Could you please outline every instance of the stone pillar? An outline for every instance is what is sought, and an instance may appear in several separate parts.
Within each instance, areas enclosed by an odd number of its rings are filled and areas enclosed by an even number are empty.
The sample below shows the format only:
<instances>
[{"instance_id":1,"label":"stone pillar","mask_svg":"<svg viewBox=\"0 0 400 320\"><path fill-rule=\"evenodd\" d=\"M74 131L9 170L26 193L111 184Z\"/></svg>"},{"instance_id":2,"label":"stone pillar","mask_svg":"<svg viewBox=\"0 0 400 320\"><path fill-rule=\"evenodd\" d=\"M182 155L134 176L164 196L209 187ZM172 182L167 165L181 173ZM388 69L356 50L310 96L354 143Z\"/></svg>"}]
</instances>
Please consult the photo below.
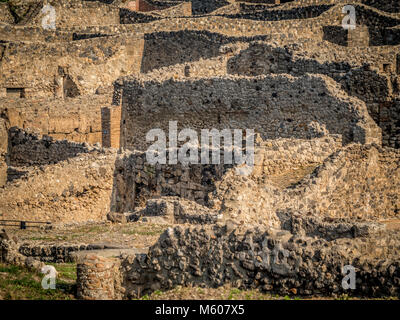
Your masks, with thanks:
<instances>
[{"instance_id":1,"label":"stone pillar","mask_svg":"<svg viewBox=\"0 0 400 320\"><path fill-rule=\"evenodd\" d=\"M348 29L348 35L347 46L350 47L368 47L369 45L369 30L367 26L357 25L355 29Z\"/></svg>"},{"instance_id":2,"label":"stone pillar","mask_svg":"<svg viewBox=\"0 0 400 320\"><path fill-rule=\"evenodd\" d=\"M77 266L77 296L79 299L92 300L107 300L120 299L122 298L121 279L121 275L119 270L120 264L120 260L116 259L106 258L92 254L85 256Z\"/></svg>"},{"instance_id":3,"label":"stone pillar","mask_svg":"<svg viewBox=\"0 0 400 320\"><path fill-rule=\"evenodd\" d=\"M114 106L110 107L106 107L102 108L101 113L102 135L102 146L105 147L120 148L121 121L121 110L122 110L121 106Z\"/></svg>"}]
</instances>

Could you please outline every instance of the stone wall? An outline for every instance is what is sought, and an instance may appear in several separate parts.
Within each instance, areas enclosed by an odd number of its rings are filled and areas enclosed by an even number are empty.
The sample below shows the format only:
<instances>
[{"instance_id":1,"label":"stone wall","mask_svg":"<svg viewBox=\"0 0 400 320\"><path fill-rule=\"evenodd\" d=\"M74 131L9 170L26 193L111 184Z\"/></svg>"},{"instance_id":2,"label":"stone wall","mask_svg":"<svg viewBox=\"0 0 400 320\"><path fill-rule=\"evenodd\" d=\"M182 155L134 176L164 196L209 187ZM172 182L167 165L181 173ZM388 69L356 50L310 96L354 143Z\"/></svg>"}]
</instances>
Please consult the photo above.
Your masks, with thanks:
<instances>
[{"instance_id":1,"label":"stone wall","mask_svg":"<svg viewBox=\"0 0 400 320\"><path fill-rule=\"evenodd\" d=\"M51 0L47 2L54 7L56 12L56 28L67 28L73 26L102 25L119 24L119 7L99 2L81 1L73 1ZM41 22L44 16L40 11L39 13L27 22L28 25L41 26Z\"/></svg>"},{"instance_id":2,"label":"stone wall","mask_svg":"<svg viewBox=\"0 0 400 320\"><path fill-rule=\"evenodd\" d=\"M225 170L224 165L192 165L188 167L184 167L180 164L176 165L151 165L147 163L145 152L128 152L119 156L115 164L113 198L111 210L118 212L131 212L135 211L137 207L142 207L146 202L149 199L161 196L176 196L195 201L201 204L207 204L208 193L215 190L215 181L220 180Z\"/></svg>"},{"instance_id":3,"label":"stone wall","mask_svg":"<svg viewBox=\"0 0 400 320\"><path fill-rule=\"evenodd\" d=\"M7 25L1 26L0 24L0 39L6 41L12 42L16 40L21 41L32 41L55 42L65 42L72 41L72 33L59 30L54 31L52 30L46 30L41 27L29 26L13 26Z\"/></svg>"},{"instance_id":4,"label":"stone wall","mask_svg":"<svg viewBox=\"0 0 400 320\"><path fill-rule=\"evenodd\" d=\"M116 152L111 150L99 151L87 153L54 164L31 169L29 173L20 179L7 183L0 193L0 208L2 208L3 219L12 219L34 221L67 222L100 221L106 220L106 216L109 211L113 186L113 177Z\"/></svg>"},{"instance_id":5,"label":"stone wall","mask_svg":"<svg viewBox=\"0 0 400 320\"><path fill-rule=\"evenodd\" d=\"M346 265L353 265L356 269L357 286L351 295L372 297L397 296L399 292L400 267L397 257L399 253L398 233L384 233L350 239L346 237L330 241L319 238L313 238L284 231L276 231L250 227L240 228L231 224L218 226L180 227L170 228L163 234L155 245L151 247L148 254L122 257L119 267L119 272L115 272L113 277L107 277L107 287L103 288L100 284L88 286L86 278L99 278L101 274L94 269L86 270L87 266L93 266L94 258L90 257L78 265L78 290L85 293L87 297L100 299L105 296L113 298L135 299L158 290L169 290L179 285L186 286L219 287L228 283L234 287L242 289L255 289L283 295L321 295L328 296L346 293L341 284L343 279L342 268ZM112 263L107 261L111 267Z\"/></svg>"},{"instance_id":6,"label":"stone wall","mask_svg":"<svg viewBox=\"0 0 400 320\"><path fill-rule=\"evenodd\" d=\"M143 38L139 35L131 36L101 37L71 42L66 45L43 43L6 43L4 53L0 65L0 87L3 91L7 88L24 88L25 98L38 97L68 97L66 81L76 87L74 95L94 94L99 87L109 86L114 80L123 75L139 73L140 69L143 49Z\"/></svg>"},{"instance_id":7,"label":"stone wall","mask_svg":"<svg viewBox=\"0 0 400 320\"><path fill-rule=\"evenodd\" d=\"M253 76L263 74L273 74L288 73L297 76L307 73L325 74L338 82L349 95L357 97L366 102L369 114L382 129L385 135L390 137L383 140L384 145L394 146L388 140L394 139L396 134L381 122L380 118L384 118L385 114L380 116L381 109L380 105L388 103L396 93L398 86L395 73L396 65L396 57L395 52L381 51L373 56L367 51L363 51L359 48L357 49L359 62L354 64L338 58L334 59L320 47L319 53L311 54L310 48L300 50L294 46L286 46L280 49L263 42L250 43L249 47L230 59L227 64L228 73Z\"/></svg>"},{"instance_id":8,"label":"stone wall","mask_svg":"<svg viewBox=\"0 0 400 320\"><path fill-rule=\"evenodd\" d=\"M297 212L305 216L311 214L320 217L339 219L374 220L396 218L399 214L399 180L400 169L398 151L393 149L382 149L378 146L370 145L364 146L353 144L339 150L330 156L320 165L315 166L311 172L306 171L298 179L287 182L289 176L281 175L275 176L271 174L266 176L260 181L254 178L240 177L233 172L225 174L210 200L213 209L224 215L224 219L232 219L246 225L255 223L267 225L271 227L281 227L283 217L289 214Z\"/></svg>"},{"instance_id":9,"label":"stone wall","mask_svg":"<svg viewBox=\"0 0 400 320\"><path fill-rule=\"evenodd\" d=\"M37 100L0 98L0 103L3 107L0 110L7 122L8 127L18 127L24 129L33 131L43 135L48 135L58 140L62 140L66 139L70 141L81 142L86 142L90 144L101 143L102 139L101 114L101 107L109 104L111 98L107 95L95 95L90 97L86 97L68 98L67 100L59 99Z\"/></svg>"},{"instance_id":10,"label":"stone wall","mask_svg":"<svg viewBox=\"0 0 400 320\"><path fill-rule=\"evenodd\" d=\"M122 86L122 118L124 125L122 132L121 146L131 149L146 150L152 143L145 141L146 133L152 129L159 128L169 132L169 121L178 121L178 130L184 128L199 129L254 129L264 139L289 138L314 138L316 133L308 128L311 122L317 122L323 132L342 135L344 144L355 140L363 143L380 142L381 138L379 129L370 117L364 103L345 94L334 81L322 76L306 75L297 78L285 75L273 76L253 77L221 77L179 80L171 79L160 82L153 80L126 80Z\"/></svg>"},{"instance_id":11,"label":"stone wall","mask_svg":"<svg viewBox=\"0 0 400 320\"><path fill-rule=\"evenodd\" d=\"M385 103L381 103L379 107L379 123L383 130L383 144L387 146L394 148L400 148L400 103L399 99L394 101L390 101Z\"/></svg>"},{"instance_id":12,"label":"stone wall","mask_svg":"<svg viewBox=\"0 0 400 320\"><path fill-rule=\"evenodd\" d=\"M105 147L120 148L121 122L121 106L114 107L116 106L110 108L106 107L102 108L102 146Z\"/></svg>"},{"instance_id":13,"label":"stone wall","mask_svg":"<svg viewBox=\"0 0 400 320\"><path fill-rule=\"evenodd\" d=\"M8 142L9 146L8 151L8 165L17 167L30 166L36 166L52 164L74 157L82 153L90 153L88 144L70 142L66 140L60 141L53 141L53 138L49 136L40 136L36 134L30 134L16 127L11 127L8 133Z\"/></svg>"},{"instance_id":14,"label":"stone wall","mask_svg":"<svg viewBox=\"0 0 400 320\"><path fill-rule=\"evenodd\" d=\"M147 34L144 37L145 41L141 69L142 74L153 70L184 63L208 59L222 55L221 49L227 45L232 45L239 42L248 42L254 40L267 38L262 36L258 37L227 37L218 33L214 33L203 31L189 31L184 30L177 32L163 32Z\"/></svg>"},{"instance_id":15,"label":"stone wall","mask_svg":"<svg viewBox=\"0 0 400 320\"><path fill-rule=\"evenodd\" d=\"M8 4L3 2L1 2L0 5L0 23L12 24L14 21L14 19L9 10Z\"/></svg>"}]
</instances>

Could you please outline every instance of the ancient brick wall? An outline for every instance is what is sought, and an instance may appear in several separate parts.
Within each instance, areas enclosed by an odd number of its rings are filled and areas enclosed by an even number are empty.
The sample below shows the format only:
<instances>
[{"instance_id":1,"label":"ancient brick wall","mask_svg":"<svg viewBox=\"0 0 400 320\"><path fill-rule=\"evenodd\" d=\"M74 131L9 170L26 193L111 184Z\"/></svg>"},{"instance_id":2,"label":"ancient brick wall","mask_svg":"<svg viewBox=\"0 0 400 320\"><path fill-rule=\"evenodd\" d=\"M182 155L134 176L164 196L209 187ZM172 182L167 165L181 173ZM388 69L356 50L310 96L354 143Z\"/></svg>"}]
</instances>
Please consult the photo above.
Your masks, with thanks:
<instances>
[{"instance_id":1,"label":"ancient brick wall","mask_svg":"<svg viewBox=\"0 0 400 320\"><path fill-rule=\"evenodd\" d=\"M77 94L83 95L88 94L94 94L99 87L109 86L115 80L122 75L139 73L141 63L143 47L143 39L139 36L119 37L103 37L71 42L67 45L40 43L7 43L0 66L0 88L24 88L26 97L52 97L56 95L58 90L63 92L63 81L68 78L76 88Z\"/></svg>"},{"instance_id":2,"label":"ancient brick wall","mask_svg":"<svg viewBox=\"0 0 400 320\"><path fill-rule=\"evenodd\" d=\"M337 94L340 90L335 82L321 76L305 76L297 78L281 75L279 76L264 76L251 78L227 77L181 80L168 80L161 82L128 80L124 83L122 101L122 120L124 124L122 146L131 149L145 150L152 144L146 141L146 133L152 129L159 128L169 132L169 121L178 121L178 130L189 128L196 130L205 129L245 129L250 128L261 134L263 139L290 138L312 138L314 133L308 130L308 125L312 122L318 122L323 131L342 135L344 144L356 140L362 143L375 142L379 143L381 138L379 129L370 117L365 106L361 101L338 94L342 98L337 98Z\"/></svg>"},{"instance_id":3,"label":"ancient brick wall","mask_svg":"<svg viewBox=\"0 0 400 320\"><path fill-rule=\"evenodd\" d=\"M45 165L37 168L31 167L28 173L20 179L7 183L0 193L0 208L2 208L3 219L12 219L33 221L68 222L104 221L109 210L112 197L114 169L116 155L115 151L99 150L88 153L81 154L76 157L50 165Z\"/></svg>"},{"instance_id":4,"label":"ancient brick wall","mask_svg":"<svg viewBox=\"0 0 400 320\"><path fill-rule=\"evenodd\" d=\"M39 100L35 101L22 99L18 99L12 100L8 98L1 99L3 105L8 107L0 109L5 116L9 127L17 127L25 129L30 129L43 135L48 135L58 140L62 140L66 139L70 141L81 142L86 142L90 144L101 143L101 137L102 133L101 126L101 107L108 104L110 100L109 96L105 95L97 95L90 97L81 97L69 99L67 103L63 100Z\"/></svg>"},{"instance_id":5,"label":"ancient brick wall","mask_svg":"<svg viewBox=\"0 0 400 320\"><path fill-rule=\"evenodd\" d=\"M345 292L342 286L342 266L350 264L356 268L358 281L355 294L363 296L391 296L399 294L399 288L396 282L400 275L400 268L397 257L399 250L396 234L377 234L351 239L345 237L330 241L319 238L312 238L302 235L294 235L287 231L275 232L261 228L241 227L233 224L215 226L181 227L169 228L150 249L148 255L125 256L118 262L119 272L115 269L114 278L108 273L106 277L105 287L98 281L88 282L87 278L98 279L117 262L90 256L81 261L78 267L78 290L88 299L102 299L111 297L115 299L135 299L158 290L168 291L179 285L218 287L228 284L241 289L258 289L282 295L290 294L299 295L339 295ZM385 285L378 284L375 279L381 279ZM94 266L99 262L98 273Z\"/></svg>"},{"instance_id":6,"label":"ancient brick wall","mask_svg":"<svg viewBox=\"0 0 400 320\"><path fill-rule=\"evenodd\" d=\"M282 217L292 213L311 214L321 217L361 219L366 220L374 220L398 217L399 211L399 171L398 151L382 149L373 145L364 146L358 145L349 145L328 157L321 165L317 165L310 174L304 173L300 179L289 184L279 184L274 176L266 176L261 186L256 179L242 178L243 182L238 189L234 182L238 177L233 173L226 174L222 179L210 202L214 204L214 209L224 209L219 212L225 217L248 224L257 223L264 224L275 227L281 226ZM282 179L288 179L283 174Z\"/></svg>"},{"instance_id":7,"label":"ancient brick wall","mask_svg":"<svg viewBox=\"0 0 400 320\"><path fill-rule=\"evenodd\" d=\"M8 132L8 142L9 146L8 151L8 165L17 167L46 165L59 162L76 156L82 153L88 153L90 148L84 143L76 143L65 140L61 141L53 141L53 138L49 136L40 136L36 134L30 134L16 127L11 127Z\"/></svg>"}]
</instances>

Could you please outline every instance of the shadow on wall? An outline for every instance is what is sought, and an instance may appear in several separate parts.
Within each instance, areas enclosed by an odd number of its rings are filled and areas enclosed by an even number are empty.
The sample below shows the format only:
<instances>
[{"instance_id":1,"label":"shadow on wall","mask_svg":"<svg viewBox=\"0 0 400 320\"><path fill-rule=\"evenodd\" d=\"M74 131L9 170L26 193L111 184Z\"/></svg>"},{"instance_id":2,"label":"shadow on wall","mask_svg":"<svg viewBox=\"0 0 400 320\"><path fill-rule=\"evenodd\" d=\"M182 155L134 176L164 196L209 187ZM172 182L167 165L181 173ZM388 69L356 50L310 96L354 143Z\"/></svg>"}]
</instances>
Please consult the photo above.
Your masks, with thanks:
<instances>
[{"instance_id":1,"label":"shadow on wall","mask_svg":"<svg viewBox=\"0 0 400 320\"><path fill-rule=\"evenodd\" d=\"M90 151L85 143L76 143L65 140L61 141L53 141L53 138L49 136L45 136L41 137L35 134L29 133L17 127L11 127L8 132L8 152L7 157L9 166L19 167L28 166L36 166L53 164L71 158L76 157L78 154L91 152Z\"/></svg>"},{"instance_id":2,"label":"shadow on wall","mask_svg":"<svg viewBox=\"0 0 400 320\"><path fill-rule=\"evenodd\" d=\"M366 37L364 42L366 46L400 45L400 29L382 28L368 27L370 28L365 29ZM342 46L349 46L349 31L340 26L323 26L323 40ZM363 32L359 32L361 33L356 36L363 36Z\"/></svg>"},{"instance_id":3,"label":"shadow on wall","mask_svg":"<svg viewBox=\"0 0 400 320\"><path fill-rule=\"evenodd\" d=\"M400 30L392 28L399 25L400 25L400 19L385 16L379 13L361 6L355 6L357 17L356 15L357 27L352 33L354 33L355 37L364 36L362 30L365 28L366 35L369 39L366 39L366 45L373 46L392 45L396 45L400 44ZM323 26L323 39L330 42L343 46L349 45L348 42L349 32L340 26ZM361 31L357 31L360 27Z\"/></svg>"},{"instance_id":4,"label":"shadow on wall","mask_svg":"<svg viewBox=\"0 0 400 320\"><path fill-rule=\"evenodd\" d=\"M255 76L269 74L291 74L295 76L300 76L307 73L327 75L337 81L348 94L357 97L365 102L380 101L385 101L389 94L388 79L365 66L353 69L348 63L331 62L322 64L315 60L309 59L302 59L294 60L292 52L287 48L275 48L266 44L258 43L252 43L248 49L244 50L238 55L230 59L227 64L228 74L233 74L251 76ZM378 116L375 110L369 110L369 111L374 120L378 121Z\"/></svg>"},{"instance_id":5,"label":"shadow on wall","mask_svg":"<svg viewBox=\"0 0 400 320\"><path fill-rule=\"evenodd\" d=\"M226 6L230 4L230 2L223 0L191 0L192 4L192 14L195 15L201 15L210 13L222 7Z\"/></svg>"},{"instance_id":6,"label":"shadow on wall","mask_svg":"<svg viewBox=\"0 0 400 320\"><path fill-rule=\"evenodd\" d=\"M227 37L219 34L206 31L179 31L177 32L165 32L146 34L141 69L141 73L146 73L152 70L186 62L199 61L201 58L206 59L221 55L220 48L227 44L241 41L266 40L267 36L245 37Z\"/></svg>"},{"instance_id":7,"label":"shadow on wall","mask_svg":"<svg viewBox=\"0 0 400 320\"><path fill-rule=\"evenodd\" d=\"M370 6L383 11L393 13L400 12L400 2L397 0L362 0L361 2L366 5Z\"/></svg>"},{"instance_id":8,"label":"shadow on wall","mask_svg":"<svg viewBox=\"0 0 400 320\"><path fill-rule=\"evenodd\" d=\"M253 129L260 134L262 139L294 138L309 139L329 134L341 134L344 145L353 141L364 143L375 136L373 130L378 129L369 118L361 103L346 98L338 99L332 92L337 87L322 76L305 75L294 79L285 75L271 77L239 78L208 78L189 81L179 81L170 79L161 83L151 81L143 82L129 80L115 87L115 104L119 106L122 99L121 146L131 150L146 150L153 143L146 141L146 133L155 128L169 132L169 121L177 121L178 132L185 128L191 128L199 133L201 129Z\"/></svg>"},{"instance_id":9,"label":"shadow on wall","mask_svg":"<svg viewBox=\"0 0 400 320\"><path fill-rule=\"evenodd\" d=\"M304 19L314 18L319 16L334 6L332 5L314 5L316 6L311 6L295 8L287 10L273 10L255 11L246 13L242 13L227 15L220 15L227 18L236 19L245 19L267 21L279 21L283 20Z\"/></svg>"},{"instance_id":10,"label":"shadow on wall","mask_svg":"<svg viewBox=\"0 0 400 320\"><path fill-rule=\"evenodd\" d=\"M233 165L192 165L185 167L179 164L175 165L149 165L146 159L146 153L139 152L122 154L116 161L115 165L113 189L110 208L112 212L132 212L141 207L145 206L146 201L153 198L158 198L162 196L175 196L194 201L202 205L210 206L208 194L216 189L215 182L221 180L227 169Z\"/></svg>"}]
</instances>

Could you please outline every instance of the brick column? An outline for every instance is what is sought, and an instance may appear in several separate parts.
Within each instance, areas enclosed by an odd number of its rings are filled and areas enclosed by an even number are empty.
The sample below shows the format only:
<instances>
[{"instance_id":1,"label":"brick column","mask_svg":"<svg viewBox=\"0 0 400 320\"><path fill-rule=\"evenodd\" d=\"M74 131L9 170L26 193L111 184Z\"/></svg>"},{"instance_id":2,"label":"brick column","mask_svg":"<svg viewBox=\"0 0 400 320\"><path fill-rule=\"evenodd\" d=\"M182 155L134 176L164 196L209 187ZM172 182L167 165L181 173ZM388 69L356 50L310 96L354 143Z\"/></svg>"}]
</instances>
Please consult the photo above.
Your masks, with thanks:
<instances>
[{"instance_id":1,"label":"brick column","mask_svg":"<svg viewBox=\"0 0 400 320\"><path fill-rule=\"evenodd\" d=\"M77 266L77 296L79 299L92 300L106 300L121 299L123 290L120 286L121 283L119 267L121 262L117 259L106 258L92 254L91 254L84 257L82 261Z\"/></svg>"},{"instance_id":2,"label":"brick column","mask_svg":"<svg viewBox=\"0 0 400 320\"><path fill-rule=\"evenodd\" d=\"M120 148L120 143L121 121L121 106L113 106L111 107L106 107L102 108L101 113L102 135L102 146L105 147Z\"/></svg>"}]
</instances>

